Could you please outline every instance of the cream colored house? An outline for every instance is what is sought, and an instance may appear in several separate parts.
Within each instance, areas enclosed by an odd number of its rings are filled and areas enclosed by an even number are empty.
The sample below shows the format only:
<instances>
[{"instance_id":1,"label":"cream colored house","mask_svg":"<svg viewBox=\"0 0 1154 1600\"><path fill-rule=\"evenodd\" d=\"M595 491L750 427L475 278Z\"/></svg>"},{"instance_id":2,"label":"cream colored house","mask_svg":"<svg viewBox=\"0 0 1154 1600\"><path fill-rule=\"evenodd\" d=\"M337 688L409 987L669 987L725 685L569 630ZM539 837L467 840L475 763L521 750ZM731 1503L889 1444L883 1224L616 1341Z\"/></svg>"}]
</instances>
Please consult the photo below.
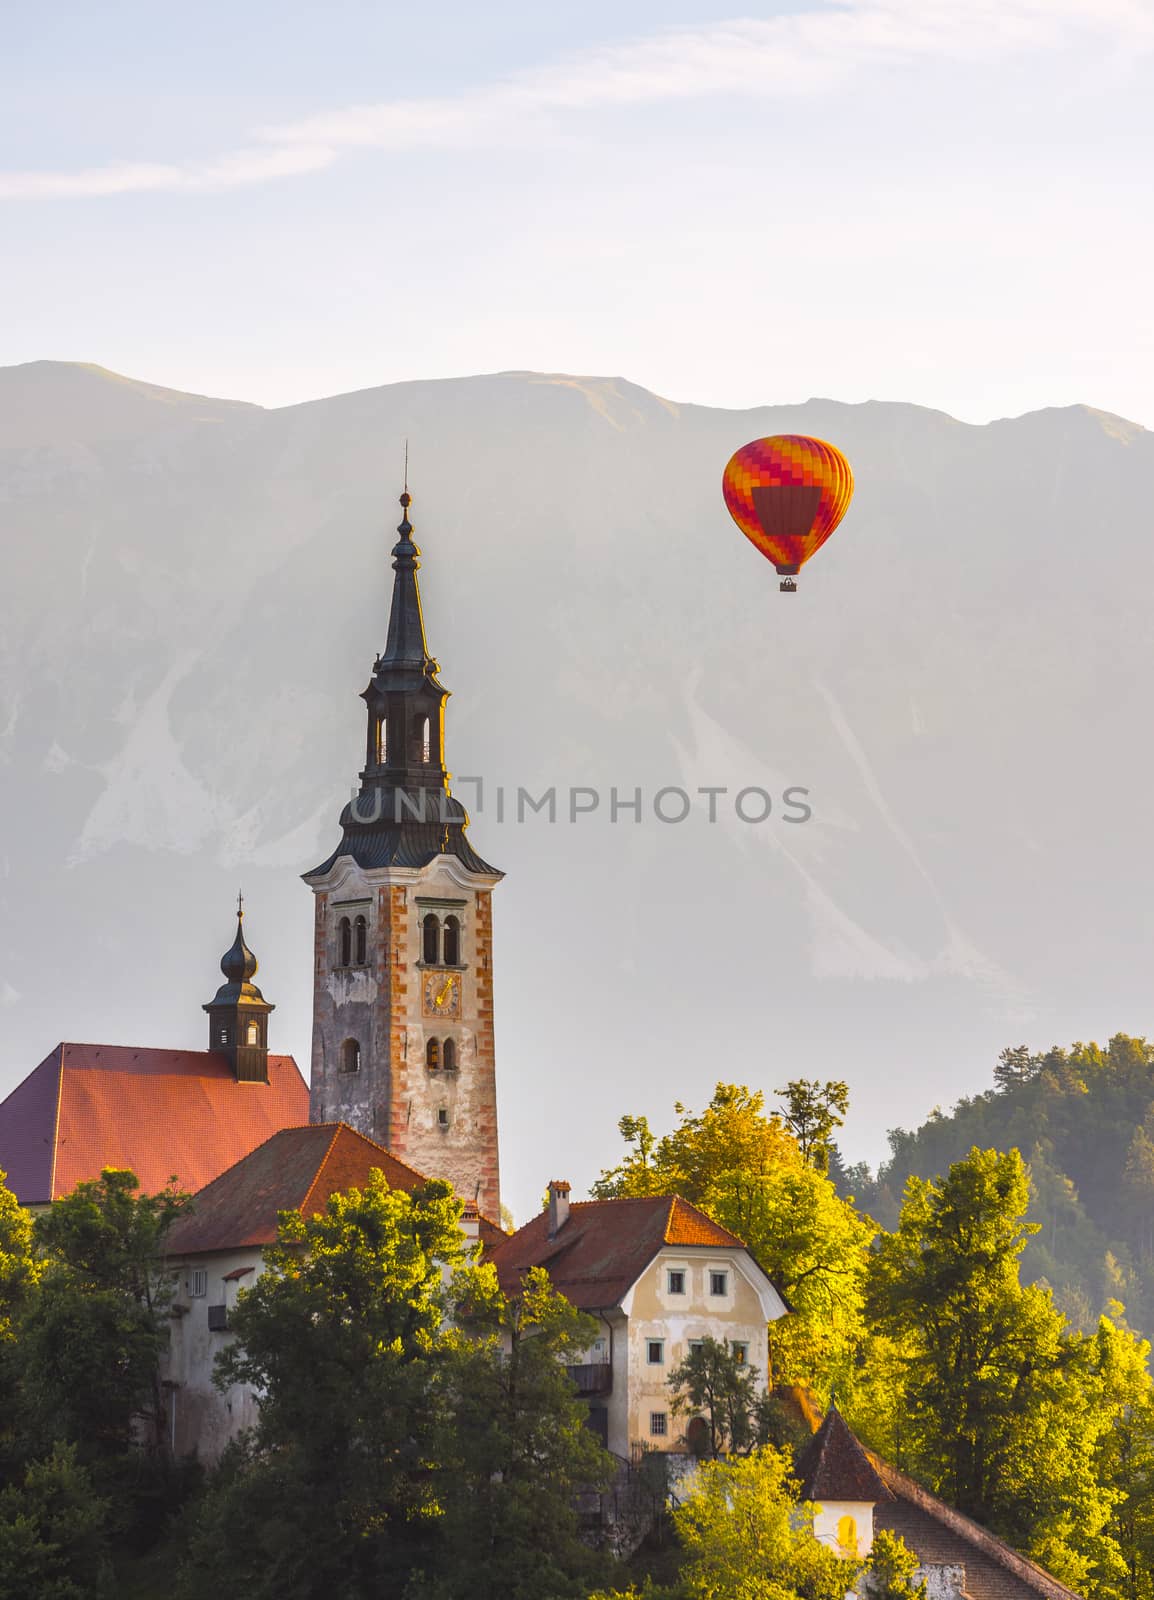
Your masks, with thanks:
<instances>
[{"instance_id":1,"label":"cream colored house","mask_svg":"<svg viewBox=\"0 0 1154 1600\"><path fill-rule=\"evenodd\" d=\"M694 1420L673 1415L667 1378L696 1341L708 1337L729 1342L757 1371L764 1386L767 1370L767 1325L788 1310L781 1294L741 1241L676 1195L570 1204L568 1183L550 1184L548 1209L489 1251L506 1294L514 1294L529 1268L545 1267L554 1285L570 1302L596 1319L599 1335L571 1372L590 1407L590 1424L617 1457L629 1459L644 1449L684 1452L694 1437Z\"/></svg>"}]
</instances>

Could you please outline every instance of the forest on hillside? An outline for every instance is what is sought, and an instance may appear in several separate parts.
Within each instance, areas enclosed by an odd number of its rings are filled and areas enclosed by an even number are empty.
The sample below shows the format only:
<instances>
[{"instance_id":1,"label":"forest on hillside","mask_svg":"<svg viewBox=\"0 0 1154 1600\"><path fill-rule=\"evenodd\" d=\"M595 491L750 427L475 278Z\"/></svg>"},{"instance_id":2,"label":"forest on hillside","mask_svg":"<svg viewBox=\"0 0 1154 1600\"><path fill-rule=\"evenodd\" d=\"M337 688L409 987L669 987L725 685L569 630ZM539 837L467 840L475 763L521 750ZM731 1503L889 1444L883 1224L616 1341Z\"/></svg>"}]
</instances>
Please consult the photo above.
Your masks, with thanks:
<instances>
[{"instance_id":1,"label":"forest on hillside","mask_svg":"<svg viewBox=\"0 0 1154 1600\"><path fill-rule=\"evenodd\" d=\"M1023 1281L1046 1283L1069 1320L1085 1332L1112 1303L1124 1305L1127 1324L1148 1334L1154 1331L1154 1044L1119 1033L1105 1046L1079 1043L1034 1054L1023 1046L1004 1049L994 1069L994 1086L987 1092L961 1099L948 1114L936 1109L915 1132L899 1128L889 1134L891 1156L874 1174L865 1164L843 1167L835 1158L830 1169L840 1189L887 1230L895 1228L909 1177L933 1178L974 1148L1019 1149L1028 1164L1031 1183L1030 1219L1039 1227L1026 1246L1022 1263Z\"/></svg>"}]
</instances>

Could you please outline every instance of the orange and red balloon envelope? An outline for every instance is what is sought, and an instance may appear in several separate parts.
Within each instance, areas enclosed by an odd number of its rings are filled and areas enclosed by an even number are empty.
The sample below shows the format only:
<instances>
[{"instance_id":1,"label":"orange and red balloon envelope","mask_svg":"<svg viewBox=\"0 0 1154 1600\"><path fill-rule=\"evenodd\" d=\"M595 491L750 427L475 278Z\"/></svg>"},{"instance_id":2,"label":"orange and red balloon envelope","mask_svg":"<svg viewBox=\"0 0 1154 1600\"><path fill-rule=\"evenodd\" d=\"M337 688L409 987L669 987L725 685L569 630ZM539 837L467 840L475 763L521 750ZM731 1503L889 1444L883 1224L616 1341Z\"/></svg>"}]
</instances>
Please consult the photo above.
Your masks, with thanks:
<instances>
[{"instance_id":1,"label":"orange and red balloon envelope","mask_svg":"<svg viewBox=\"0 0 1154 1600\"><path fill-rule=\"evenodd\" d=\"M740 529L782 575L793 576L834 532L849 506L854 491L850 466L841 452L825 441L801 435L780 435L753 441L739 449L730 460L723 475L723 491L727 508Z\"/></svg>"}]
</instances>

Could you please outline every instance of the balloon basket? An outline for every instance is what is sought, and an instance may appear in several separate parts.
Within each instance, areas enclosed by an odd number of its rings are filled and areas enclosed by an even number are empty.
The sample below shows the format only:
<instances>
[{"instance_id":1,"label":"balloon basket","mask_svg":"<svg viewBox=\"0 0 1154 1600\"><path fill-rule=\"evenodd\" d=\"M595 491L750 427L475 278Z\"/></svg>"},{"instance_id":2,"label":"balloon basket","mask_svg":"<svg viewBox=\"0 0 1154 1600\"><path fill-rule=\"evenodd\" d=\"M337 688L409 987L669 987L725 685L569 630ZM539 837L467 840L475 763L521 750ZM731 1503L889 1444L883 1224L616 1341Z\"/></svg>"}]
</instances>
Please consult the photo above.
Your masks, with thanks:
<instances>
[{"instance_id":1,"label":"balloon basket","mask_svg":"<svg viewBox=\"0 0 1154 1600\"><path fill-rule=\"evenodd\" d=\"M780 592L785 593L795 593L797 590L797 582L791 577L786 577L780 582L779 587Z\"/></svg>"}]
</instances>

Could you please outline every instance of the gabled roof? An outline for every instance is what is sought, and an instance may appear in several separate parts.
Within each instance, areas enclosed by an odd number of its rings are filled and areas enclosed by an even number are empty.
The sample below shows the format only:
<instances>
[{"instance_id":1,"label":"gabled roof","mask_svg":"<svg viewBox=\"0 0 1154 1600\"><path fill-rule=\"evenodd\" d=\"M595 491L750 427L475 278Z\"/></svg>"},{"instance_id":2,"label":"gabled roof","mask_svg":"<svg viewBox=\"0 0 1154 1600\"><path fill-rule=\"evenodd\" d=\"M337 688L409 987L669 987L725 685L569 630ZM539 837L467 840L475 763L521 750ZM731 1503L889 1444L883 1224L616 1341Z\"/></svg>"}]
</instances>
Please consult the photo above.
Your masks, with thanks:
<instances>
[{"instance_id":1,"label":"gabled roof","mask_svg":"<svg viewBox=\"0 0 1154 1600\"><path fill-rule=\"evenodd\" d=\"M848 1427L834 1404L830 1408L818 1431L807 1444L797 1463L797 1475L802 1483L802 1499L819 1503L833 1501L877 1504L894 1499L893 1494L871 1461L866 1451Z\"/></svg>"},{"instance_id":2,"label":"gabled roof","mask_svg":"<svg viewBox=\"0 0 1154 1600\"><path fill-rule=\"evenodd\" d=\"M62 1043L0 1105L0 1169L8 1174L7 1183L23 1204L45 1203L68 1193L82 1180L97 1178L103 1167L129 1168L136 1173L144 1192L157 1192L173 1177L187 1191L197 1191L278 1129L306 1121L308 1116L308 1088L291 1056L268 1056L268 1083L238 1083L225 1056L205 1052Z\"/></svg>"},{"instance_id":3,"label":"gabled roof","mask_svg":"<svg viewBox=\"0 0 1154 1600\"><path fill-rule=\"evenodd\" d=\"M192 1211L175 1224L165 1242L166 1255L187 1255L266 1245L276 1241L279 1212L297 1209L307 1216L323 1211L331 1195L364 1186L372 1169L380 1169L390 1186L411 1193L429 1181L425 1175L396 1158L382 1146L343 1123L305 1125L282 1129L211 1182L195 1196ZM482 1237L502 1234L487 1218L480 1218Z\"/></svg>"},{"instance_id":4,"label":"gabled roof","mask_svg":"<svg viewBox=\"0 0 1154 1600\"><path fill-rule=\"evenodd\" d=\"M553 1239L548 1236L548 1211L539 1214L511 1236L498 1243L490 1255L505 1294L516 1293L524 1273L533 1267L545 1267L555 1287L578 1309L599 1309L617 1305L664 1246L745 1250L745 1243L680 1197L669 1195L572 1203L567 1218Z\"/></svg>"}]
</instances>

